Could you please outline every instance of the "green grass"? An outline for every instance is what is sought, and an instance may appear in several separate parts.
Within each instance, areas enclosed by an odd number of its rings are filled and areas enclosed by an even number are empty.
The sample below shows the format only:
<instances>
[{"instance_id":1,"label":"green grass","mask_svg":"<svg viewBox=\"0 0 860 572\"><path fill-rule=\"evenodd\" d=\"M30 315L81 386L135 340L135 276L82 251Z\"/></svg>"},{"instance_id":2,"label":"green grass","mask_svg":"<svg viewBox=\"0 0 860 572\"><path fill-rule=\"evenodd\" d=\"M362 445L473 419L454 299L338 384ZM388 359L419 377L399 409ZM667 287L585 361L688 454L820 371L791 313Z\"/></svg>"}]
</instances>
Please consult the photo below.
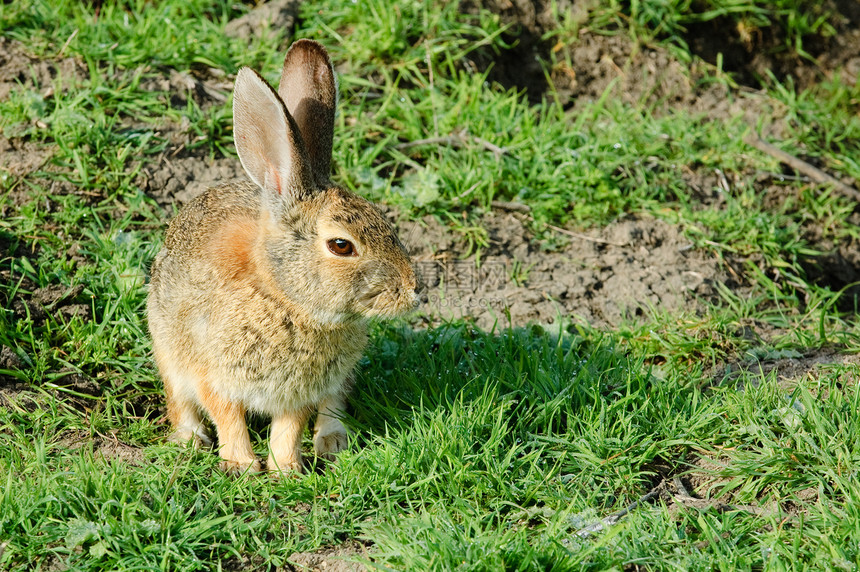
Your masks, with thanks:
<instances>
[{"instance_id":1,"label":"green grass","mask_svg":"<svg viewBox=\"0 0 860 572\"><path fill-rule=\"evenodd\" d=\"M75 569L161 568L208 569L207 562L244 558L280 566L291 553L359 536L380 545L377 561L399 569L544 569L605 569L635 561L656 567L707 569L722 555L739 566L762 565L766 553L771 567L813 565L827 552L826 562L855 561L859 536L844 520L831 518L826 511L852 511L847 499L857 498L856 469L859 458L858 391L837 381L857 375L857 369L831 368L814 387L786 392L772 375L749 374L709 390L654 375L609 342L523 330L493 335L453 326L419 334L404 328L380 330L362 369L353 406L353 426L360 429L335 468L279 483L264 477L232 479L216 471L214 455L148 444L137 463L101 459L85 444L71 452L57 437L75 427L85 426L75 412L56 411L49 395L36 396L39 416L13 407L3 410L3 440L16 447L4 447L8 471L0 518L8 540L6 565L66 562ZM731 493L736 504L804 503L802 493L811 487L819 497L800 516L692 509L673 515L660 508L639 510L607 533L585 540L575 534L603 514L633 501L659 481L662 465L673 464L678 475L701 453L718 456L724 464L714 496ZM795 545L784 555L786 537L762 529L781 523ZM717 539L703 550L691 550L692 545Z\"/></svg>"},{"instance_id":2,"label":"green grass","mask_svg":"<svg viewBox=\"0 0 860 572\"><path fill-rule=\"evenodd\" d=\"M780 146L839 176L860 180L860 88L836 77L803 91L783 78L765 78L762 96L775 111L758 124L714 121L705 113L670 112L666 101L630 103L608 96L569 109L549 90L538 104L467 64L510 52L517 40L497 16L441 2L305 2L295 35L323 40L339 67L341 93L334 161L337 182L413 216L435 215L481 250L488 238L479 218L497 199L529 205L533 228L547 247L556 247L545 225L601 226L627 215L653 216L681 227L692 245L731 261L744 284L695 310L662 311L610 331L579 327L476 330L465 322L418 329L407 323L378 325L361 366L350 411L352 444L335 465L279 482L265 477L231 479L216 469L217 457L162 444L168 428L143 316L147 267L160 246L167 212L139 189L139 175L148 162L175 149L164 129L182 124L197 158L232 156L230 102L180 103L148 83L177 71L204 78L250 64L275 81L288 40L276 29L249 41L227 38L223 26L252 6L228 2L49 2L34 0L0 5L0 35L21 42L32 57L53 63L72 56L85 72L35 83L27 77L0 102L0 132L5 139L45 150L46 161L24 176L0 157L0 570L269 569L288 565L289 555L361 540L377 568L399 570L747 570L853 569L860 561L860 366L836 360L788 382L764 367L774 359L860 352L856 308L837 286L811 283L805 268L820 243L857 240L856 204L830 189L787 178L767 201L755 179L764 172L782 176L780 164L743 143L744 135L778 120L786 128ZM560 29L546 41L573 41L583 25L605 34L633 34L641 44L670 43L674 54L694 62L683 40L683 26L719 17L761 28L776 26L786 48L804 56L805 41L835 25L810 2L739 2L663 3L602 3L576 23L559 14ZM712 173L718 168L734 183L718 202L705 202L689 185L689 172ZM600 532L577 534L661 484L663 493ZM704 483L696 492L714 500L698 505L673 500L673 478ZM37 298L46 287L69 289L69 297L44 310ZM462 133L463 146L405 143ZM733 84L721 71L712 68L703 82ZM261 455L265 424L253 422ZM498 156L481 139L506 150ZM519 281L530 268L515 267Z\"/></svg>"}]
</instances>

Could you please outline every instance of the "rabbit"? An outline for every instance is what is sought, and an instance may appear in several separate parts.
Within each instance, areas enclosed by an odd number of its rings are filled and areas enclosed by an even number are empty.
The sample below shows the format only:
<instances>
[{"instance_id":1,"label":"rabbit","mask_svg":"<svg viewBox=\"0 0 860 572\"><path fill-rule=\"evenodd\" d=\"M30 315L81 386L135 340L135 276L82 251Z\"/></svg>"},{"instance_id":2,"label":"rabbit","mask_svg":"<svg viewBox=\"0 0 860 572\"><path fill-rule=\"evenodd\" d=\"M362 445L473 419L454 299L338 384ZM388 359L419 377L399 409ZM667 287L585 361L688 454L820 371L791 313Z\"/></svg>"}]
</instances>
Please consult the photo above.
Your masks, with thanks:
<instances>
[{"instance_id":1,"label":"rabbit","mask_svg":"<svg viewBox=\"0 0 860 572\"><path fill-rule=\"evenodd\" d=\"M314 410L318 411L312 442L317 455L331 459L347 446L347 432L341 421L353 371L367 344L369 319L403 316L418 305L416 274L406 250L383 215L368 201L333 184L329 179L337 92L333 66L324 47L313 40L298 40L288 49L277 93L258 73L244 66L235 79L233 107L235 147L249 181L217 185L188 203L169 224L163 246L152 264L146 311L155 361L164 383L173 441L210 445L201 414L209 415L216 428L222 469L231 473L262 471L262 467L252 448L246 423L248 411L272 417L267 470L277 472L302 471L301 436Z\"/></svg>"}]
</instances>

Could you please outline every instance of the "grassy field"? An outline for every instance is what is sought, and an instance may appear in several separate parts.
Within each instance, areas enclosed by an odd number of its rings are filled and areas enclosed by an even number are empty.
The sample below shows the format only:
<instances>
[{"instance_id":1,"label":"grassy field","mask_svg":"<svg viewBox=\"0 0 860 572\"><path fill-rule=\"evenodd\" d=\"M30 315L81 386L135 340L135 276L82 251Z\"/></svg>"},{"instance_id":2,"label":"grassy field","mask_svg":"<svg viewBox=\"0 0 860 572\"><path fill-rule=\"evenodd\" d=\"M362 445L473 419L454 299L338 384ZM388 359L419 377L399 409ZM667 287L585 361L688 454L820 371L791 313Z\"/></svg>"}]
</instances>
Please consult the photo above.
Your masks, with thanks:
<instances>
[{"instance_id":1,"label":"grassy field","mask_svg":"<svg viewBox=\"0 0 860 572\"><path fill-rule=\"evenodd\" d=\"M151 358L144 313L148 269L178 204L151 188L146 169L169 156L213 164L233 155L229 85L239 65L251 65L276 82L290 30L262 27L249 36L224 31L254 5L225 1L20 0L0 7L0 86L0 570L288 570L353 561L381 570L856 570L860 562L860 338L855 248L860 242L856 198L829 184L818 184L746 143L751 133L778 133L780 148L847 182L860 181L860 86L846 71L815 68L815 57L847 24L831 5L798 0L593 2L578 10L547 3L551 31L530 32L547 85L541 90L504 80L519 73L525 41L510 21L471 2L306 2L295 16L295 36L323 41L339 68L341 94L334 153L336 182L415 219L430 214L449 228L477 264L488 239L480 220L501 201L529 207L528 226L543 249L565 250L549 225L586 233L631 216L655 218L681 229L692 247L720 261L733 278L718 286L719 296L673 311L658 309L612 328L594 327L570 317L547 323L479 330L471 322L425 319L375 325L350 406L351 446L335 463L280 482L264 476L232 478L217 471L217 455L169 445L160 383ZM717 90L733 102L754 91L758 107L749 114L715 116L654 92L566 99L555 80L570 75L573 49L588 37L630 46L631 62L647 48L678 64L692 93ZM775 73L756 75L702 59L690 32L715 24L796 67L815 70L815 82ZM251 420L256 444L265 443L266 420ZM439 143L451 133L472 144Z\"/></svg>"}]
</instances>

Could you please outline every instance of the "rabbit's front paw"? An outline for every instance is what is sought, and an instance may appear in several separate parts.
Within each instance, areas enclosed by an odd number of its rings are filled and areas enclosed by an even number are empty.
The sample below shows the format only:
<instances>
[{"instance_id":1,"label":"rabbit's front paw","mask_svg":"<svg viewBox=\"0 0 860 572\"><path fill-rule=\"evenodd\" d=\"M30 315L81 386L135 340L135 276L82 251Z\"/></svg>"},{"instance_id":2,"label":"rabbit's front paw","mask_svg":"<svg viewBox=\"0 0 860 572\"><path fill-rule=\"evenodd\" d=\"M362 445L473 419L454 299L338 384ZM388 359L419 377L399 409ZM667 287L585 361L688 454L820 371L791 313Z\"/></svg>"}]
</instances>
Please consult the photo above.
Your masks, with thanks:
<instances>
[{"instance_id":1,"label":"rabbit's front paw","mask_svg":"<svg viewBox=\"0 0 860 572\"><path fill-rule=\"evenodd\" d=\"M253 474L261 472L261 465L258 459L251 462L247 461L241 461L225 459L219 463L219 469L232 476L238 476L246 473Z\"/></svg>"},{"instance_id":2,"label":"rabbit's front paw","mask_svg":"<svg viewBox=\"0 0 860 572\"><path fill-rule=\"evenodd\" d=\"M335 454L347 448L348 442L347 430L341 422L333 419L329 421L315 431L313 439L314 448L317 455L332 461Z\"/></svg>"}]
</instances>

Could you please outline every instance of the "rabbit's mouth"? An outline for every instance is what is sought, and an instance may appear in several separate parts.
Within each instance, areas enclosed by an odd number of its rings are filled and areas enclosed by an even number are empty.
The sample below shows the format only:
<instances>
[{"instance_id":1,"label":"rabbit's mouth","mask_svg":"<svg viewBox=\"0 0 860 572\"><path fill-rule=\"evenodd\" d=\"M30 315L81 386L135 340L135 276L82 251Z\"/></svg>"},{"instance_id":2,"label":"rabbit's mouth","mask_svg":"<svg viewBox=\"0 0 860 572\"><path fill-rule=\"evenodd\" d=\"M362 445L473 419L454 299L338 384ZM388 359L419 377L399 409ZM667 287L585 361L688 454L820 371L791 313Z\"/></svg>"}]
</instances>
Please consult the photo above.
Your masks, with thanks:
<instances>
[{"instance_id":1,"label":"rabbit's mouth","mask_svg":"<svg viewBox=\"0 0 860 572\"><path fill-rule=\"evenodd\" d=\"M364 293L356 298L356 304L360 312L367 317L388 318L392 318L405 314L414 309L417 305L415 300L411 299L399 291L386 288L379 288Z\"/></svg>"}]
</instances>

